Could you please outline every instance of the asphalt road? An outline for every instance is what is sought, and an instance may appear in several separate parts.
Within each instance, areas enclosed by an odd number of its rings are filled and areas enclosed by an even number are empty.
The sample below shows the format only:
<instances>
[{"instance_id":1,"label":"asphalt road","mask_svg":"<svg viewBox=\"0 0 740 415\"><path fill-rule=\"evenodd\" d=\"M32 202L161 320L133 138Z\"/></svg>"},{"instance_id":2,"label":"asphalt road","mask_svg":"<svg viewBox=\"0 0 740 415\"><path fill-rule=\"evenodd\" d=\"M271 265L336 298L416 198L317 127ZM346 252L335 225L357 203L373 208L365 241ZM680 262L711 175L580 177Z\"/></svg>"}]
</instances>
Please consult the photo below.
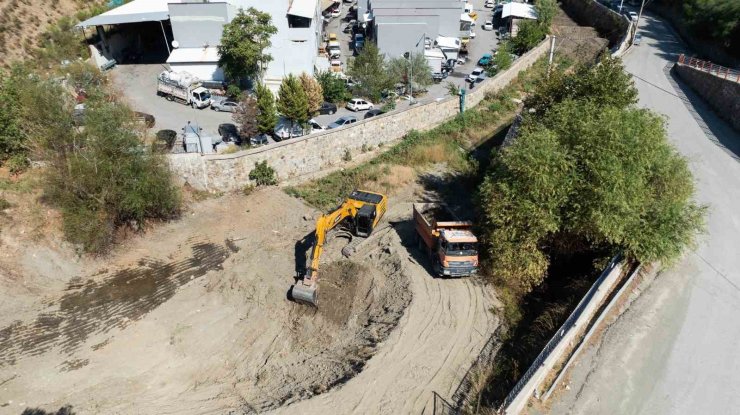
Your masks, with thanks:
<instances>
[{"instance_id":1,"label":"asphalt road","mask_svg":"<svg viewBox=\"0 0 740 415\"><path fill-rule=\"evenodd\" d=\"M670 139L689 160L697 184L697 199L708 206L707 231L697 246L673 266L661 274L605 333L601 342L582 355L571 373L570 387L548 402L553 414L737 414L740 407L740 326L738 319L740 304L740 136L722 121L684 85L678 83L665 69L685 48L668 26L651 16L645 16L639 27L643 37L642 45L632 48L624 58L626 70L632 74L640 94L639 105L665 115Z\"/></svg>"}]
</instances>

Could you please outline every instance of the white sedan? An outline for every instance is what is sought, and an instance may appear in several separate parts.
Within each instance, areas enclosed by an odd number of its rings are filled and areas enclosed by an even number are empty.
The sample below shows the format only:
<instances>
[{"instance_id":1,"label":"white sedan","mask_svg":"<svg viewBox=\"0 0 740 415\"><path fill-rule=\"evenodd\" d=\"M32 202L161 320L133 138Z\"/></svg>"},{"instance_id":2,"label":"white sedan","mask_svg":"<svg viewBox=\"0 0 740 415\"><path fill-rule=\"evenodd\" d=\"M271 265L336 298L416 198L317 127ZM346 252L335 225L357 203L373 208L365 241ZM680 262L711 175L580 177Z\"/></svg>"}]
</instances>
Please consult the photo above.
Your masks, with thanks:
<instances>
[{"instance_id":1,"label":"white sedan","mask_svg":"<svg viewBox=\"0 0 740 415\"><path fill-rule=\"evenodd\" d=\"M493 24L491 20L487 21L483 24L482 29L488 31L492 31L493 29Z\"/></svg>"},{"instance_id":2,"label":"white sedan","mask_svg":"<svg viewBox=\"0 0 740 415\"><path fill-rule=\"evenodd\" d=\"M356 98L351 100L346 104L346 108L352 111L360 111L373 109L373 104L369 101L362 99L358 99Z\"/></svg>"}]
</instances>

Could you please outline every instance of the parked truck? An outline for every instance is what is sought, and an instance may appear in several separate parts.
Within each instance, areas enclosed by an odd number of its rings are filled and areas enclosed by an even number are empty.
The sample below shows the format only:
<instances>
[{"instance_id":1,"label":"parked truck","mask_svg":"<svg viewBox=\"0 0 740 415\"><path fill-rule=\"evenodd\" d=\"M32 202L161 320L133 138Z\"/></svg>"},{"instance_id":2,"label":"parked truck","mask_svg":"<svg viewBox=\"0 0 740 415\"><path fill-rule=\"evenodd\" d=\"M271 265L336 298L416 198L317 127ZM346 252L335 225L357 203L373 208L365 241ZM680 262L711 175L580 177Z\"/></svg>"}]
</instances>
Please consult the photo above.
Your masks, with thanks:
<instances>
[{"instance_id":1,"label":"parked truck","mask_svg":"<svg viewBox=\"0 0 740 415\"><path fill-rule=\"evenodd\" d=\"M433 272L439 276L469 276L478 272L478 253L477 249L478 241L475 235L471 230L472 222L459 220L446 205L438 203L413 203L413 211L418 248L428 254L431 259Z\"/></svg>"},{"instance_id":2,"label":"parked truck","mask_svg":"<svg viewBox=\"0 0 740 415\"><path fill-rule=\"evenodd\" d=\"M177 73L179 72L163 71L158 77L157 94L165 97L171 101L177 101L187 105L200 109L208 107L212 101L209 90L203 87L201 82L197 78L185 72Z\"/></svg>"}]
</instances>

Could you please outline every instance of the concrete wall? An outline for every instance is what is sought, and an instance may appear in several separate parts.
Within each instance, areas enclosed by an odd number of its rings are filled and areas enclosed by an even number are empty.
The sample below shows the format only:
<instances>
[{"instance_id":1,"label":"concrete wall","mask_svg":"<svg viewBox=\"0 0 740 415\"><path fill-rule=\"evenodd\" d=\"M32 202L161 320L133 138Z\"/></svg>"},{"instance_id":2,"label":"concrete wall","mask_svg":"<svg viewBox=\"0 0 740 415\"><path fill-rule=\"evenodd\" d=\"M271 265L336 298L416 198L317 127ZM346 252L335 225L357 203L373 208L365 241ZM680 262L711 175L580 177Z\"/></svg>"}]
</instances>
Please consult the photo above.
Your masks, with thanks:
<instances>
[{"instance_id":1,"label":"concrete wall","mask_svg":"<svg viewBox=\"0 0 740 415\"><path fill-rule=\"evenodd\" d=\"M376 148L379 144L391 143L399 139L412 130L428 130L455 116L458 112L458 97L450 97L445 99L417 105L403 111L396 111L359 122L353 126L289 140L258 148L225 155L174 154L169 156L170 164L175 175L197 189L215 191L237 190L250 183L248 175L256 163L265 160L275 170L281 180L318 172L329 167L341 164L346 150L354 154L360 152L363 146ZM547 52L549 43L548 39L516 61L511 68L480 84L466 95L466 108L470 108L481 102L488 93L496 92L510 83L521 71L526 69Z\"/></svg>"},{"instance_id":2,"label":"concrete wall","mask_svg":"<svg viewBox=\"0 0 740 415\"><path fill-rule=\"evenodd\" d=\"M629 28L629 22L626 18L594 0L561 0L562 6L568 15L581 25L594 27L599 33L603 37L609 40L609 47L612 48L620 44L623 40Z\"/></svg>"},{"instance_id":3,"label":"concrete wall","mask_svg":"<svg viewBox=\"0 0 740 415\"><path fill-rule=\"evenodd\" d=\"M672 70L712 107L718 115L730 123L736 130L740 131L740 88L740 83L730 80L724 79L720 77L680 63L676 63Z\"/></svg>"}]
</instances>

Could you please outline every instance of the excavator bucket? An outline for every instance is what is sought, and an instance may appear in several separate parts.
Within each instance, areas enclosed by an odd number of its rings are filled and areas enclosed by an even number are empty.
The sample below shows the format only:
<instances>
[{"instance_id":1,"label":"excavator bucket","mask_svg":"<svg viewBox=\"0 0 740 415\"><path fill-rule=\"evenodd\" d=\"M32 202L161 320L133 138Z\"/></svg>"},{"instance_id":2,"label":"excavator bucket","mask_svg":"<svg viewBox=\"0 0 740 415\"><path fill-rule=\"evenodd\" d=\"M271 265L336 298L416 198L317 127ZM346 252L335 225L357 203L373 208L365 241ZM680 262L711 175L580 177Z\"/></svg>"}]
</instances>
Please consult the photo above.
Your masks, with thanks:
<instances>
[{"instance_id":1,"label":"excavator bucket","mask_svg":"<svg viewBox=\"0 0 740 415\"><path fill-rule=\"evenodd\" d=\"M305 284L303 281L299 281L294 285L291 293L294 300L300 303L311 305L317 308L318 304L318 292L316 284L310 285Z\"/></svg>"}]
</instances>

